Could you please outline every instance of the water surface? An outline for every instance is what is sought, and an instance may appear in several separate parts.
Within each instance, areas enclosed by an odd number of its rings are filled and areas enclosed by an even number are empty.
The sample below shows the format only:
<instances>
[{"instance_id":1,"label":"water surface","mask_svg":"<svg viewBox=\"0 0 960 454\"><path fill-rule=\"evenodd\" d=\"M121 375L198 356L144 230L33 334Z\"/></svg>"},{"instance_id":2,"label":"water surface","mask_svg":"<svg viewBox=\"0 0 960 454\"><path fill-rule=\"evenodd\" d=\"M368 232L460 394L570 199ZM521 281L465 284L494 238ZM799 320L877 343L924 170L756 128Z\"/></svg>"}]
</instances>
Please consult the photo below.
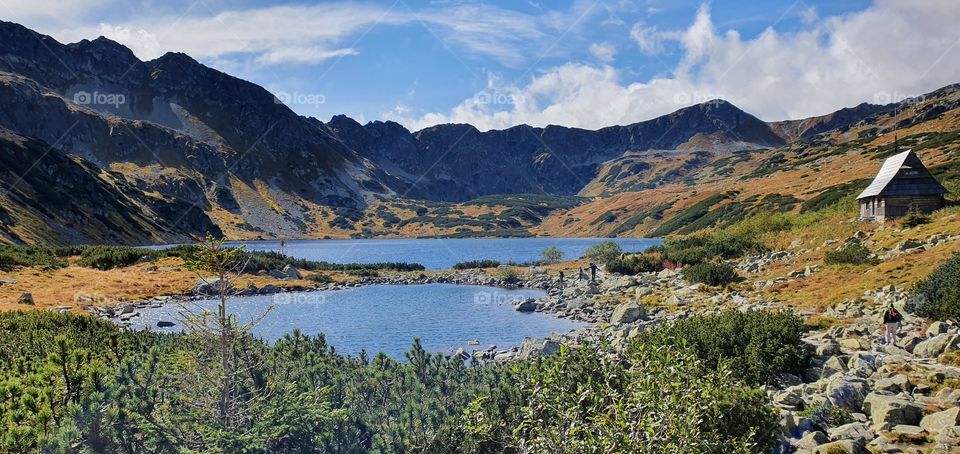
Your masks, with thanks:
<instances>
[{"instance_id":1,"label":"water surface","mask_svg":"<svg viewBox=\"0 0 960 454\"><path fill-rule=\"evenodd\" d=\"M235 313L241 321L248 321L259 315L271 304L275 307L253 330L253 334L272 342L297 329L306 334L323 333L339 353L356 354L365 348L370 354L382 351L400 360L416 336L428 351L451 353L462 347L468 351L496 344L500 350L519 344L525 336L545 337L554 332L566 332L583 325L577 322L539 313L520 313L513 310L511 300L543 296L540 290L510 290L488 287L447 284L428 284L423 285L375 285L335 291L285 293L270 295L233 298L228 304L230 312ZM183 308L171 303L160 308L143 309L140 316L132 320L134 328L177 333L183 328L179 322ZM186 303L186 308L195 311L216 308L215 301ZM161 320L178 322L176 327L158 329L155 324ZM480 346L467 345L473 339L480 341Z\"/></svg>"}]
</instances>

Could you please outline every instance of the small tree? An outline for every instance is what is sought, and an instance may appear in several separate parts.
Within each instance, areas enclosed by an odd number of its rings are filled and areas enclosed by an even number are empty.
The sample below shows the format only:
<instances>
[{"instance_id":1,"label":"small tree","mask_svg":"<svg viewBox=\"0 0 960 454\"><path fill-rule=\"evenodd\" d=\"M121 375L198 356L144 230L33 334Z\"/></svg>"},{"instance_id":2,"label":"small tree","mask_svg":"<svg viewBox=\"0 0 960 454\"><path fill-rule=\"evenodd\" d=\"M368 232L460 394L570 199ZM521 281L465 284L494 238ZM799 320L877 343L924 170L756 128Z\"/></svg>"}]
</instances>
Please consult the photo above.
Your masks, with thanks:
<instances>
[{"instance_id":1,"label":"small tree","mask_svg":"<svg viewBox=\"0 0 960 454\"><path fill-rule=\"evenodd\" d=\"M561 262L563 258L563 252L555 246L551 245L542 251L541 256L541 262L545 264L553 264Z\"/></svg>"},{"instance_id":2,"label":"small tree","mask_svg":"<svg viewBox=\"0 0 960 454\"><path fill-rule=\"evenodd\" d=\"M228 313L227 306L228 300L237 293L230 280L243 272L246 262L242 260L242 247L225 247L225 239L217 239L208 234L205 239L197 244L194 252L185 258L187 267L200 273L213 274L214 282L210 282L201 275L201 279L212 287L218 303L215 314L205 311L197 313L186 311L184 324L200 337L202 345L214 348L200 348L201 353L216 357L219 368L213 368L205 358L197 358L197 366L206 369L199 377L202 381L209 381L217 390L212 394L216 397L217 419L222 429L229 431L233 429L247 416L245 410L260 396L255 392L241 396L241 379L256 366L248 363L249 355L239 351L240 341L273 307L269 307L262 314L246 324L239 324L235 316Z\"/></svg>"},{"instance_id":3,"label":"small tree","mask_svg":"<svg viewBox=\"0 0 960 454\"><path fill-rule=\"evenodd\" d=\"M584 253L584 257L595 262L606 263L618 258L622 254L622 250L619 244L613 241L606 241L590 246Z\"/></svg>"}]
</instances>

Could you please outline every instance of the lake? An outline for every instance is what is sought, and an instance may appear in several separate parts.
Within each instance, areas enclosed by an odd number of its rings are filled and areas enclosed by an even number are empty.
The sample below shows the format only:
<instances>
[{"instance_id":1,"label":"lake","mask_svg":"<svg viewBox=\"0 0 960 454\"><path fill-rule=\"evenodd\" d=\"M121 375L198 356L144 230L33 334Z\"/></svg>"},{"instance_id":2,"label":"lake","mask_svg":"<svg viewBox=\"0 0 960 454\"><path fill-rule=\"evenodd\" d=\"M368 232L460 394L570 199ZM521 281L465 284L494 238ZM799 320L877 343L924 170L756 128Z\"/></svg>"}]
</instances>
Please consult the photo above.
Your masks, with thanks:
<instances>
[{"instance_id":1,"label":"lake","mask_svg":"<svg viewBox=\"0 0 960 454\"><path fill-rule=\"evenodd\" d=\"M511 305L512 300L544 296L542 291L525 289L509 290L489 287L446 284L427 284L423 285L374 285L334 291L284 293L269 295L232 298L227 307L243 323L261 314L271 304L275 308L253 329L253 333L271 343L296 329L306 334L324 334L328 343L341 353L356 355L364 348L371 356L380 350L397 359L404 359L403 353L410 348L414 338L419 337L427 351L452 353L461 347L468 351L482 349L494 344L501 350L519 344L524 337L545 337L554 332L566 332L584 325L579 322L556 318L549 314L516 312ZM195 312L204 309L215 309L216 301L187 302L183 307L172 303L159 308L140 309L141 315L131 320L133 328L165 332L178 332L184 307ZM159 320L176 321L178 326L167 328L156 328ZM467 345L473 338L481 343L476 346Z\"/></svg>"},{"instance_id":2,"label":"lake","mask_svg":"<svg viewBox=\"0 0 960 454\"><path fill-rule=\"evenodd\" d=\"M448 269L458 262L485 259L507 262L528 263L539 259L542 251L550 246L555 246L563 252L564 259L580 258L589 246L608 240L615 241L627 252L640 252L651 246L661 244L661 239L638 238L567 238L544 237L538 238L402 239L315 240L287 240L281 251L280 241L262 241L234 242L230 244L245 244L247 250L280 252L298 258L336 263L417 262L431 270Z\"/></svg>"}]
</instances>

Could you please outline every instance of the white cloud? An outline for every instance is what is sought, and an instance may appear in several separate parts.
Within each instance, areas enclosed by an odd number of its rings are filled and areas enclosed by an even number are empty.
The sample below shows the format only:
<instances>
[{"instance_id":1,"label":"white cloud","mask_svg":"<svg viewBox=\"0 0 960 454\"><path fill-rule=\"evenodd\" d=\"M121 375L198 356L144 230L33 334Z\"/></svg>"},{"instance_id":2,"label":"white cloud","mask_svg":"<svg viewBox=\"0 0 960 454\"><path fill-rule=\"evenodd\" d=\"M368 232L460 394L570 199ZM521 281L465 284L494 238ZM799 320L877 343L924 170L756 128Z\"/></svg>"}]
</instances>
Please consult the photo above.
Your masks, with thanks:
<instances>
[{"instance_id":1,"label":"white cloud","mask_svg":"<svg viewBox=\"0 0 960 454\"><path fill-rule=\"evenodd\" d=\"M344 2L313 5L290 5L245 9L231 9L215 12L203 7L191 7L185 12L147 14L89 25L91 21L59 14L57 23L39 18L24 23L67 42L103 35L130 47L140 59L152 59L170 51L183 52L202 60L240 59L248 57L254 62L267 65L286 63L316 63L330 58L359 55L358 44L365 34L380 26L424 27L462 60L475 56L492 57L504 65L516 67L537 59L538 53L556 36L552 28L573 21L570 17L579 10L577 5L570 11L545 14L530 14L485 4L456 3L411 10L402 2L391 5ZM84 0L106 4L109 0ZM44 10L34 7L38 14Z\"/></svg>"},{"instance_id":2,"label":"white cloud","mask_svg":"<svg viewBox=\"0 0 960 454\"><path fill-rule=\"evenodd\" d=\"M639 83L623 83L620 71L612 67L568 63L542 73L523 84L499 87L499 92L510 93L517 102L507 105L493 105L476 102L476 96L464 101L446 113L431 113L415 117L383 114L415 129L443 122L470 122L482 129L501 128L523 123L540 126L554 124L593 128L641 121L720 96L767 121L820 115L863 102L884 101L890 97L921 94L960 80L960 9L955 0L934 0L906 3L893 0L880 0L863 11L819 20L807 15L810 24L800 32L782 33L770 27L753 39L744 39L736 30L718 31L711 20L709 9L703 5L688 29L662 31L639 25L641 50L650 53L661 52L667 42L676 43L681 54L672 75Z\"/></svg>"},{"instance_id":3,"label":"white cloud","mask_svg":"<svg viewBox=\"0 0 960 454\"><path fill-rule=\"evenodd\" d=\"M589 46L589 50L593 56L602 62L609 64L615 59L616 53L616 48L612 44L604 42L605 43L594 43Z\"/></svg>"}]
</instances>

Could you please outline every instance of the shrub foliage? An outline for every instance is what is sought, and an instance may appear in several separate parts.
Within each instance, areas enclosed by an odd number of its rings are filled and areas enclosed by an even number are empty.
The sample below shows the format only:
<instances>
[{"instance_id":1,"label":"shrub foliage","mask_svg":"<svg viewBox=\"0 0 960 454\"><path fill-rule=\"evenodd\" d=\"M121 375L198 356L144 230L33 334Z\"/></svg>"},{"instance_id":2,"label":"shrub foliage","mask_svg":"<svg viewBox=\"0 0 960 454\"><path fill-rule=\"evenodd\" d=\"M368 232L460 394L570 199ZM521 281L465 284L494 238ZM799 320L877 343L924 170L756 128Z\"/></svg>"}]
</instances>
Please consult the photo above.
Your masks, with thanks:
<instances>
[{"instance_id":1,"label":"shrub foliage","mask_svg":"<svg viewBox=\"0 0 960 454\"><path fill-rule=\"evenodd\" d=\"M742 280L732 265L725 263L698 263L685 266L682 270L682 275L687 282L692 284L699 283L714 286L721 286L730 284Z\"/></svg>"},{"instance_id":2,"label":"shrub foliage","mask_svg":"<svg viewBox=\"0 0 960 454\"><path fill-rule=\"evenodd\" d=\"M908 304L908 310L921 316L937 320L960 320L960 254L955 254L946 262L939 267L925 279L917 283L914 289L914 295Z\"/></svg>"},{"instance_id":3,"label":"shrub foliage","mask_svg":"<svg viewBox=\"0 0 960 454\"><path fill-rule=\"evenodd\" d=\"M802 318L790 312L776 312L764 311L752 313L742 313L738 311L728 311L718 315L700 315L679 321L641 336L641 345L657 345L662 344L685 345L710 367L729 366L734 375L748 384L759 385L770 383L780 373L801 374L806 364L806 357L801 347L801 340L804 329Z\"/></svg>"},{"instance_id":4,"label":"shrub foliage","mask_svg":"<svg viewBox=\"0 0 960 454\"><path fill-rule=\"evenodd\" d=\"M828 251L825 256L824 261L827 265L839 264L862 265L866 264L869 265L879 263L879 261L868 248L857 242L853 242L841 246L832 251Z\"/></svg>"}]
</instances>

